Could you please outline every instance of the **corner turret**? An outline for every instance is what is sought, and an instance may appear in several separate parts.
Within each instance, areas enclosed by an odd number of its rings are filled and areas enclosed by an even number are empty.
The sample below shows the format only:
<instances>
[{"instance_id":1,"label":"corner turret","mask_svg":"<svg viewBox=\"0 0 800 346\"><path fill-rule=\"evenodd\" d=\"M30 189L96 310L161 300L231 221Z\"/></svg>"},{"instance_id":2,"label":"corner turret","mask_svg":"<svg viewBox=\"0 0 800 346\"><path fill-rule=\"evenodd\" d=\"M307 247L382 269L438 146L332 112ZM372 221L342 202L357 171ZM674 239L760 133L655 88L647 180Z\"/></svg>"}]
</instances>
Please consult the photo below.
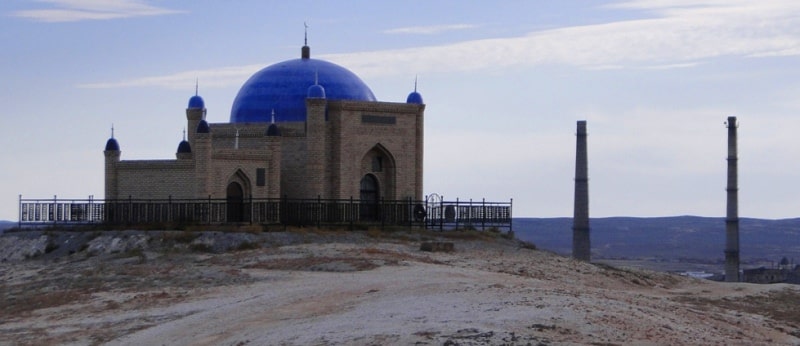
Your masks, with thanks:
<instances>
[{"instance_id":1,"label":"corner turret","mask_svg":"<svg viewBox=\"0 0 800 346\"><path fill-rule=\"evenodd\" d=\"M194 144L194 139L196 131L191 131L191 129L197 129L200 122L204 120L206 115L206 110L205 106L204 101L198 94L198 83L196 86L195 95L190 98L188 104L186 111L187 123L187 128L190 129L188 136L188 140L189 144Z\"/></svg>"},{"instance_id":2,"label":"corner turret","mask_svg":"<svg viewBox=\"0 0 800 346\"><path fill-rule=\"evenodd\" d=\"M191 159L192 157L192 152L190 143L186 140L186 132L184 129L184 139L179 143L176 154L176 158L180 160L185 159Z\"/></svg>"},{"instance_id":3,"label":"corner turret","mask_svg":"<svg viewBox=\"0 0 800 346\"><path fill-rule=\"evenodd\" d=\"M423 99L420 93L417 92L417 80L415 77L414 91L409 94L407 98L406 103L413 104L424 104Z\"/></svg>"},{"instance_id":4,"label":"corner turret","mask_svg":"<svg viewBox=\"0 0 800 346\"><path fill-rule=\"evenodd\" d=\"M104 152L105 162L104 166L105 172L105 199L108 200L117 198L117 174L116 165L120 162L121 154L119 143L114 136L114 129L112 125L111 132L111 136L106 143Z\"/></svg>"}]
</instances>

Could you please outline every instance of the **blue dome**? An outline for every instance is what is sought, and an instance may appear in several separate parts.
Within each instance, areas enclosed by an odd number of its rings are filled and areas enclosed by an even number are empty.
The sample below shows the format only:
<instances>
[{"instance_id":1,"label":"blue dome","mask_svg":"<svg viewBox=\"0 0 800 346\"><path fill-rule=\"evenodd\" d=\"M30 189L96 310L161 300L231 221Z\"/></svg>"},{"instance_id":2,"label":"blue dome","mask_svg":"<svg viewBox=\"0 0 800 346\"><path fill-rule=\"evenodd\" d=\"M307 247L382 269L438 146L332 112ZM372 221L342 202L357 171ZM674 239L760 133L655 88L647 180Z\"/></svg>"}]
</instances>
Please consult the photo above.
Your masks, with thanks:
<instances>
[{"instance_id":1,"label":"blue dome","mask_svg":"<svg viewBox=\"0 0 800 346\"><path fill-rule=\"evenodd\" d=\"M177 151L177 153L191 153L191 147L188 141L184 140L180 142Z\"/></svg>"},{"instance_id":2,"label":"blue dome","mask_svg":"<svg viewBox=\"0 0 800 346\"><path fill-rule=\"evenodd\" d=\"M316 84L309 87L307 93L307 97L310 98L318 98L322 99L326 98L325 89L320 85Z\"/></svg>"},{"instance_id":3,"label":"blue dome","mask_svg":"<svg viewBox=\"0 0 800 346\"><path fill-rule=\"evenodd\" d=\"M271 113L274 109L277 122L298 121L305 121L306 115L305 101L310 87L316 84L324 85L327 98L333 100L377 101L370 89L360 78L350 71L338 65L326 61L306 58L285 61L271 65L254 74L241 88L234 101L231 112L230 123L253 122L269 122Z\"/></svg>"},{"instance_id":4,"label":"blue dome","mask_svg":"<svg viewBox=\"0 0 800 346\"><path fill-rule=\"evenodd\" d=\"M205 108L204 104L204 100L200 96L196 95L190 98L188 104L188 108L193 109L203 109Z\"/></svg>"},{"instance_id":5,"label":"blue dome","mask_svg":"<svg viewBox=\"0 0 800 346\"><path fill-rule=\"evenodd\" d=\"M421 94L415 91L408 95L406 103L417 104L424 104Z\"/></svg>"},{"instance_id":6,"label":"blue dome","mask_svg":"<svg viewBox=\"0 0 800 346\"><path fill-rule=\"evenodd\" d=\"M105 151L120 151L120 147L116 139L112 137L113 138L108 139L108 140L105 147Z\"/></svg>"},{"instance_id":7,"label":"blue dome","mask_svg":"<svg viewBox=\"0 0 800 346\"><path fill-rule=\"evenodd\" d=\"M196 131L196 133L210 133L210 129L209 124L205 121L207 120L200 120L200 121L198 124Z\"/></svg>"}]
</instances>

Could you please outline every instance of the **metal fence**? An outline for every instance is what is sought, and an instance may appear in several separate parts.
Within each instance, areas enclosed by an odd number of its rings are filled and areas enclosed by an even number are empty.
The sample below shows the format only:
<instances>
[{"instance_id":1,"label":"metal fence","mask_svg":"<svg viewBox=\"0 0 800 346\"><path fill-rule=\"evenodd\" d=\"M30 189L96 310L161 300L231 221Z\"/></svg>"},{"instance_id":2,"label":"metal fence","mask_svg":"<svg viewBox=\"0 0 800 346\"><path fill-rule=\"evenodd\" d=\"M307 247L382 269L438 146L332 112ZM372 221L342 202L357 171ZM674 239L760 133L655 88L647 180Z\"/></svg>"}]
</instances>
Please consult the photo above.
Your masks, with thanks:
<instances>
[{"instance_id":1,"label":"metal fence","mask_svg":"<svg viewBox=\"0 0 800 346\"><path fill-rule=\"evenodd\" d=\"M442 230L460 228L470 228L481 229L494 228L511 230L511 202L497 202L447 201L433 194L423 201L409 200L395 200L363 201L355 199L292 199L288 198L232 200L222 199L134 199L104 200L91 197L84 199L27 199L19 197L19 227L40 226L102 224L121 225L164 224L251 224L301 226L318 226L391 225L429 228Z\"/></svg>"}]
</instances>

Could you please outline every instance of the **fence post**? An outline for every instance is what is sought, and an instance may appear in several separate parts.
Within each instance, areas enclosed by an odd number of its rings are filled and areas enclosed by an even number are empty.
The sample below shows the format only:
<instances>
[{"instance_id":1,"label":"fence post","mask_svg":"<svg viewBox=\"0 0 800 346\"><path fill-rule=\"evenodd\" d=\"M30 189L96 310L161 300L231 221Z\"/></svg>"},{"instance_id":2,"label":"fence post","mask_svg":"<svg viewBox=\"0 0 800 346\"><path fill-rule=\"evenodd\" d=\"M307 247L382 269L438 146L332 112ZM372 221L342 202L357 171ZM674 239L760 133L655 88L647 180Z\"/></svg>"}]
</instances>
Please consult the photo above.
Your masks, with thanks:
<instances>
[{"instance_id":1,"label":"fence post","mask_svg":"<svg viewBox=\"0 0 800 346\"><path fill-rule=\"evenodd\" d=\"M168 195L168 208L167 217L168 221L166 222L174 222L173 218L172 207L172 195Z\"/></svg>"},{"instance_id":2,"label":"fence post","mask_svg":"<svg viewBox=\"0 0 800 346\"><path fill-rule=\"evenodd\" d=\"M319 229L321 227L322 209L321 195L318 194L316 210L316 227Z\"/></svg>"},{"instance_id":3,"label":"fence post","mask_svg":"<svg viewBox=\"0 0 800 346\"><path fill-rule=\"evenodd\" d=\"M207 205L206 212L204 213L206 224L210 224L211 222L211 211L212 213L211 206L211 196L209 193L207 201Z\"/></svg>"},{"instance_id":4,"label":"fence post","mask_svg":"<svg viewBox=\"0 0 800 346\"><path fill-rule=\"evenodd\" d=\"M281 212L281 223L283 223L285 232L287 230L288 218L287 220L288 213L287 206L288 208L288 203L287 198L288 200L288 195L284 194L282 201Z\"/></svg>"},{"instance_id":5,"label":"fence post","mask_svg":"<svg viewBox=\"0 0 800 346\"><path fill-rule=\"evenodd\" d=\"M352 194L350 197L349 204L347 208L347 212L346 212L349 223L349 230L353 232L354 222L354 214L353 199Z\"/></svg>"},{"instance_id":6,"label":"fence post","mask_svg":"<svg viewBox=\"0 0 800 346\"><path fill-rule=\"evenodd\" d=\"M512 232L513 230L513 219L512 215L513 198L511 198L509 204L508 214L509 222L509 232Z\"/></svg>"},{"instance_id":7,"label":"fence post","mask_svg":"<svg viewBox=\"0 0 800 346\"><path fill-rule=\"evenodd\" d=\"M459 230L459 216L460 216L458 212L459 208L459 199L457 196L454 209L454 213L455 226L455 230Z\"/></svg>"},{"instance_id":8,"label":"fence post","mask_svg":"<svg viewBox=\"0 0 800 346\"><path fill-rule=\"evenodd\" d=\"M481 214L481 218L482 224L481 226L482 230L485 230L485 224L487 216L485 201L485 198L482 199Z\"/></svg>"},{"instance_id":9,"label":"fence post","mask_svg":"<svg viewBox=\"0 0 800 346\"><path fill-rule=\"evenodd\" d=\"M440 208L439 223L440 232L443 231L444 217L444 198L445 197L441 196L440 204Z\"/></svg>"},{"instance_id":10,"label":"fence post","mask_svg":"<svg viewBox=\"0 0 800 346\"><path fill-rule=\"evenodd\" d=\"M409 222L409 229L413 228L413 224L414 218L415 217L413 207L412 199L409 195L409 197L407 197L407 215Z\"/></svg>"},{"instance_id":11,"label":"fence post","mask_svg":"<svg viewBox=\"0 0 800 346\"><path fill-rule=\"evenodd\" d=\"M383 231L385 226L383 211L385 205L384 201L384 197L381 197L381 199L376 207L377 209L377 213L381 223L380 224L381 231Z\"/></svg>"}]
</instances>

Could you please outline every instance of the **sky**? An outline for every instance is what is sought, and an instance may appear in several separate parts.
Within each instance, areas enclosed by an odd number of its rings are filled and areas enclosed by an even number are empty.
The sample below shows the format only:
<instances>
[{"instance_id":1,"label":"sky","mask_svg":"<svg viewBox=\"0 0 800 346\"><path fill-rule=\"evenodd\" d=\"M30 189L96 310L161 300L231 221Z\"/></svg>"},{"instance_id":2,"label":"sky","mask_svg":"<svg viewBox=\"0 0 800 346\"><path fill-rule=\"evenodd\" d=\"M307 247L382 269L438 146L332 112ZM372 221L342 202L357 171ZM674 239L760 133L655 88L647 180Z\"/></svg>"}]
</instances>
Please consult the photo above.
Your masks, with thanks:
<instances>
[{"instance_id":1,"label":"sky","mask_svg":"<svg viewBox=\"0 0 800 346\"><path fill-rule=\"evenodd\" d=\"M306 23L311 56L344 66L361 77L380 101L403 102L415 83L425 102L424 193L463 200L513 201L514 217L572 217L576 120L588 121L590 216L725 216L726 191L727 117L737 116L739 128L739 213L741 217L787 218L800 216L800 135L800 2L735 0L527 1L354 1L34 0L0 1L0 149L0 220L18 220L18 198L103 198L103 149L113 124L123 160L173 158L186 123L185 110L197 82L208 111L208 122L228 123L233 99L243 83L256 71L277 62L299 58Z\"/></svg>"}]
</instances>

